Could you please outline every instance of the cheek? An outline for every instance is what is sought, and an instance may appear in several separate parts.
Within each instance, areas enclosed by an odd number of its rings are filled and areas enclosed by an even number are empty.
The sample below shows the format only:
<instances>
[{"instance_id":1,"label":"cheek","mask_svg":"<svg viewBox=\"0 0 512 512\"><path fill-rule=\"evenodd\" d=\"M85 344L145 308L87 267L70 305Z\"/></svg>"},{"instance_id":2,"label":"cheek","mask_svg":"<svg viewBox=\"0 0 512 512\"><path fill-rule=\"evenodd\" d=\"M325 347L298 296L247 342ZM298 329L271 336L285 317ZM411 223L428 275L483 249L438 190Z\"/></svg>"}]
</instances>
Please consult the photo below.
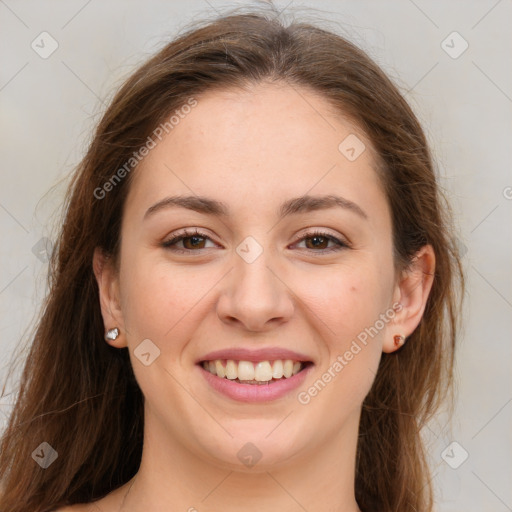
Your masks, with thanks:
<instances>
[{"instance_id":1,"label":"cheek","mask_svg":"<svg viewBox=\"0 0 512 512\"><path fill-rule=\"evenodd\" d=\"M322 418L324 428L333 429L333 434L350 414L360 408L374 381L382 353L382 338L386 329L371 330L385 311L387 304L386 299L388 291L384 280L376 267L369 266L364 268L333 272L329 279L317 282L313 293L310 287L306 305L314 312L315 328L326 350L315 379L310 387L299 390L298 401L303 405L309 416ZM329 420L325 415L329 410Z\"/></svg>"},{"instance_id":2,"label":"cheek","mask_svg":"<svg viewBox=\"0 0 512 512\"><path fill-rule=\"evenodd\" d=\"M156 261L149 257L141 256L130 261L126 261L125 268L121 267L121 286L123 298L123 317L134 344L137 339L151 338L161 349L165 349L165 340L171 338L176 341L180 339L176 335L177 331L187 325L188 314L204 293L204 280L202 284L200 273L192 272L176 266L172 266L163 260Z\"/></svg>"},{"instance_id":3,"label":"cheek","mask_svg":"<svg viewBox=\"0 0 512 512\"><path fill-rule=\"evenodd\" d=\"M358 335L360 331L374 323L384 311L387 304L386 300L390 290L384 269L380 268L368 258L361 258L357 265L342 265L334 267L325 267L309 271L306 278L297 276L293 290L317 319L315 323L324 325L325 339L330 340L330 344L342 347L347 341Z\"/></svg>"},{"instance_id":4,"label":"cheek","mask_svg":"<svg viewBox=\"0 0 512 512\"><path fill-rule=\"evenodd\" d=\"M319 369L320 381L315 389L305 390L311 401L313 396L322 395L317 404L335 403L341 407L333 414L343 416L344 411L359 407L372 385L382 353L382 340L388 324L379 319L387 310L392 275L391 269L380 265L374 258L360 255L358 264L341 266L322 275L311 273L307 283L297 294L304 298L307 308L315 314L310 316L326 352Z\"/></svg>"}]
</instances>

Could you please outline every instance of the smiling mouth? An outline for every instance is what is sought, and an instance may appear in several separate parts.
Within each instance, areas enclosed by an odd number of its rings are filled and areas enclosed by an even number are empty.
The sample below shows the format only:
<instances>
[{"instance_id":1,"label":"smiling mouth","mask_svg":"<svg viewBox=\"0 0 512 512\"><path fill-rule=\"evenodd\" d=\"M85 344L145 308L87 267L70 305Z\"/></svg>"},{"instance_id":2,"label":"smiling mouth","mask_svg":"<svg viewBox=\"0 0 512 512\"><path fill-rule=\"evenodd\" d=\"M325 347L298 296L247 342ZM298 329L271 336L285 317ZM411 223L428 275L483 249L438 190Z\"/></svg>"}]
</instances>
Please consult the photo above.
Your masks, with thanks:
<instances>
[{"instance_id":1,"label":"smiling mouth","mask_svg":"<svg viewBox=\"0 0 512 512\"><path fill-rule=\"evenodd\" d=\"M199 364L208 372L222 379L230 380L241 384L258 385L267 385L279 381L288 379L302 371L307 367L313 364L312 362L296 361L290 359L269 361L270 360L262 361L226 360L216 359L218 360L201 361Z\"/></svg>"}]
</instances>

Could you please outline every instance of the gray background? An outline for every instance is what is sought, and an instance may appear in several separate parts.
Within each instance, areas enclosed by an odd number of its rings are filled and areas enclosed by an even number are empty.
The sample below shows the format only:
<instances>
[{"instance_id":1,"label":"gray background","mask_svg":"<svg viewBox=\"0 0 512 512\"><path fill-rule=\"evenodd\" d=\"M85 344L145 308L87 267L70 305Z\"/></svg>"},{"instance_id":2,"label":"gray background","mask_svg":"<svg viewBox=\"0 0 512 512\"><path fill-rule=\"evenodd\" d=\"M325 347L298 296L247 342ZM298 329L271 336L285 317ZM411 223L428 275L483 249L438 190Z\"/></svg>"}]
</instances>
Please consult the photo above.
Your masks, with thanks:
<instances>
[{"instance_id":1,"label":"gray background","mask_svg":"<svg viewBox=\"0 0 512 512\"><path fill-rule=\"evenodd\" d=\"M274 3L288 15L331 20L325 26L347 36L366 50L396 81L423 123L454 209L468 283L463 335L457 356L457 406L451 427L443 415L425 429L425 438L433 443L430 451L439 511L512 511L511 469L512 463L511 437L512 393L510 366L512 346L510 342L512 294L510 219L512 215L511 136L512 85L510 24L512 8L511 0L453 1L400 0L386 1L285 1ZM0 0L0 98L1 112L0 223L2 239L0 246L1 364L0 381L3 386L10 361L28 337L45 292L47 265L45 247L54 240L67 177L84 153L93 129L115 88L138 65L196 17L212 16L226 8L250 3L197 0L184 2L71 0L66 2ZM9 412L16 378L15 373L0 401L0 426ZM45 59L30 46L39 44L39 52L49 51L51 42L42 32L46 30L58 44L58 49ZM459 56L465 41L470 46ZM450 35L455 30L462 38Z\"/></svg>"}]
</instances>

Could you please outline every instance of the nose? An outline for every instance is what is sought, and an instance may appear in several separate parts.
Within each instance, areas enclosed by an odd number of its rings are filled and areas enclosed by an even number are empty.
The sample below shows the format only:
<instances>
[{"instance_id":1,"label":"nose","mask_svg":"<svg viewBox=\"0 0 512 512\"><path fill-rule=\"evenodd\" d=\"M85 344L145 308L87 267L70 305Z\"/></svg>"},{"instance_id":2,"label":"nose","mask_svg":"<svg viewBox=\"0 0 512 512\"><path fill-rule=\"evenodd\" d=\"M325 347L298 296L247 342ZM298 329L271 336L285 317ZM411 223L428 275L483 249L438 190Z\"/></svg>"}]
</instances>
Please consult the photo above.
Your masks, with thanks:
<instances>
[{"instance_id":1,"label":"nose","mask_svg":"<svg viewBox=\"0 0 512 512\"><path fill-rule=\"evenodd\" d=\"M294 313L293 294L278 271L272 269L265 251L255 261L248 263L241 258L235 257L235 268L230 273L217 303L217 314L224 323L237 326L251 332L267 331L289 320Z\"/></svg>"}]
</instances>

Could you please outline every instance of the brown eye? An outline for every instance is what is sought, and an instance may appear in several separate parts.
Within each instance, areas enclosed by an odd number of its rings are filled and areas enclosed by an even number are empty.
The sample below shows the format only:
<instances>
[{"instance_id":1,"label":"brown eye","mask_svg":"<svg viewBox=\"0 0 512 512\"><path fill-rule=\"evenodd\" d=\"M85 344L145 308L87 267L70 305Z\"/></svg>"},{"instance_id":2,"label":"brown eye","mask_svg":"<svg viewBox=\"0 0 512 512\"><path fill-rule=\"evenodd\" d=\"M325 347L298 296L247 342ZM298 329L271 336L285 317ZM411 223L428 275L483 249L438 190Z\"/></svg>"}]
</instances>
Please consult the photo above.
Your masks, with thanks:
<instances>
[{"instance_id":1,"label":"brown eye","mask_svg":"<svg viewBox=\"0 0 512 512\"><path fill-rule=\"evenodd\" d=\"M191 237L183 237L182 236L181 241L183 241L183 244L186 249L203 248L202 244L204 244L204 237L197 236L193 236ZM201 243L201 239L203 239L203 242ZM190 244L190 247L186 246Z\"/></svg>"},{"instance_id":2,"label":"brown eye","mask_svg":"<svg viewBox=\"0 0 512 512\"><path fill-rule=\"evenodd\" d=\"M198 252L194 249L208 249L205 246L206 241L211 239L205 234L196 230L191 232L186 231L160 244L165 248L177 253ZM176 247L179 243L183 243L183 248Z\"/></svg>"},{"instance_id":3,"label":"brown eye","mask_svg":"<svg viewBox=\"0 0 512 512\"><path fill-rule=\"evenodd\" d=\"M330 240L326 237L316 235L316 236L304 238L307 241L309 240L313 242L310 245L312 246L307 248L312 249L325 249ZM306 241L306 246L308 246L308 241L307 243Z\"/></svg>"},{"instance_id":4,"label":"brown eye","mask_svg":"<svg viewBox=\"0 0 512 512\"><path fill-rule=\"evenodd\" d=\"M321 254L337 251L341 250L345 248L349 248L349 244L340 240L326 232L318 231L307 233L300 238L298 242L300 243L304 241L307 250ZM329 242L333 242L334 246L328 247Z\"/></svg>"}]
</instances>

